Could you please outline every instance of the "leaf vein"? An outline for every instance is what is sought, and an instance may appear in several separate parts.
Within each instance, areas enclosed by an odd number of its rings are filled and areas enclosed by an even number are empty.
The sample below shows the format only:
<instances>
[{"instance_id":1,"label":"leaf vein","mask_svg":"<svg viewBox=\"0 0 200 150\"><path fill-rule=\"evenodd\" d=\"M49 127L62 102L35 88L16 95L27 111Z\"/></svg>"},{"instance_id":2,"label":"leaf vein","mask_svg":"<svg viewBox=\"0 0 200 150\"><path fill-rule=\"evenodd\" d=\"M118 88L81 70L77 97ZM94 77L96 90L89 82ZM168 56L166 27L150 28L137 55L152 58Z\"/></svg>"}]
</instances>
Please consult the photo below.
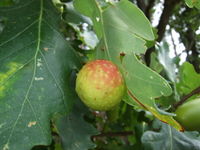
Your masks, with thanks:
<instances>
[{"instance_id":1,"label":"leaf vein","mask_svg":"<svg viewBox=\"0 0 200 150\"><path fill-rule=\"evenodd\" d=\"M59 86L58 82L55 77L51 70L50 69L50 68L46 60L46 59L42 53L41 51L40 53L42 56L44 60L46 65L49 72L56 84L56 85L60 91L61 92L64 105L67 106L65 102L65 97L64 92L60 86Z\"/></svg>"},{"instance_id":2,"label":"leaf vein","mask_svg":"<svg viewBox=\"0 0 200 150\"><path fill-rule=\"evenodd\" d=\"M29 25L26 27L21 31L16 34L14 34L16 35L6 41L4 41L4 42L0 44L0 48L1 47L11 41L18 37L26 31L32 26L36 23L37 23L38 20L33 21L30 25Z\"/></svg>"},{"instance_id":3,"label":"leaf vein","mask_svg":"<svg viewBox=\"0 0 200 150\"><path fill-rule=\"evenodd\" d=\"M35 42L37 42L35 41L37 40L33 41L22 48L18 49L14 51L8 55L4 57L1 58L0 61L4 60L18 52L25 50L24 48L30 46Z\"/></svg>"}]
</instances>

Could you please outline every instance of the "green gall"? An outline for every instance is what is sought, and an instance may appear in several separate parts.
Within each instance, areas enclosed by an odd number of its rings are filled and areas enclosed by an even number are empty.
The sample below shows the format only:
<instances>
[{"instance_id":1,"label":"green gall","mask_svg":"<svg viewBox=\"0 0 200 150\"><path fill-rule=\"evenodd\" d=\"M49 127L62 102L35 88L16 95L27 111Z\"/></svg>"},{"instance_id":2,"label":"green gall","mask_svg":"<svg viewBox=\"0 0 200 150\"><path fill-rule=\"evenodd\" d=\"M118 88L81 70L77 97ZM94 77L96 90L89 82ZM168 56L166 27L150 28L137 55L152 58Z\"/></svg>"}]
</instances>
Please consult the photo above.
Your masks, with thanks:
<instances>
[{"instance_id":1,"label":"green gall","mask_svg":"<svg viewBox=\"0 0 200 150\"><path fill-rule=\"evenodd\" d=\"M200 111L200 98L199 98L189 101L178 107L176 111L175 110L176 115L175 119L183 126L185 130L190 131L200 131L200 121L199 117Z\"/></svg>"}]
</instances>

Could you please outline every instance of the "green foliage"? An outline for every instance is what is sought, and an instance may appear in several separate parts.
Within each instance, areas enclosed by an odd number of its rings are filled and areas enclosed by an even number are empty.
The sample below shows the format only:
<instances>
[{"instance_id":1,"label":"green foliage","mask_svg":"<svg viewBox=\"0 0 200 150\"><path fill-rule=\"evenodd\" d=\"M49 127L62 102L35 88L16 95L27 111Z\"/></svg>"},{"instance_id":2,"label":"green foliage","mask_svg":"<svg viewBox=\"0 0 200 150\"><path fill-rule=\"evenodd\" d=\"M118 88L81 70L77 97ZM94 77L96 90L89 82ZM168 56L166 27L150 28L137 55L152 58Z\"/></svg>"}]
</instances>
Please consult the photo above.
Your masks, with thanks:
<instances>
[{"instance_id":1,"label":"green foliage","mask_svg":"<svg viewBox=\"0 0 200 150\"><path fill-rule=\"evenodd\" d=\"M6 22L5 27L1 33L0 40L0 60L1 64L0 69L0 128L1 137L0 135L0 149L6 150L8 149L23 150L27 150L36 145L49 145L51 141L50 119L53 114L61 112L63 113L68 112L71 107L74 90L70 88L70 80L69 80L72 70L76 68L80 65L78 58L72 49L59 32L59 14L51 2L46 0L42 1L31 1L21 0L17 5L10 7L0 9L0 15L6 18Z\"/></svg>"},{"instance_id":2,"label":"green foliage","mask_svg":"<svg viewBox=\"0 0 200 150\"><path fill-rule=\"evenodd\" d=\"M157 55L154 51L151 55L151 62L149 67L156 72L159 73L163 70L163 67L160 63L157 57Z\"/></svg>"},{"instance_id":3,"label":"green foliage","mask_svg":"<svg viewBox=\"0 0 200 150\"><path fill-rule=\"evenodd\" d=\"M200 9L200 1L198 0L185 0L186 3L188 7L192 8L195 7L199 9Z\"/></svg>"},{"instance_id":4,"label":"green foliage","mask_svg":"<svg viewBox=\"0 0 200 150\"><path fill-rule=\"evenodd\" d=\"M1 0L0 2L0 6L10 6L14 4L12 0Z\"/></svg>"},{"instance_id":5,"label":"green foliage","mask_svg":"<svg viewBox=\"0 0 200 150\"><path fill-rule=\"evenodd\" d=\"M107 150L127 150L131 149L140 150L169 150L200 149L200 137L198 132L179 132L182 128L182 123L180 124L173 119L174 104L187 94L191 94L193 90L200 86L199 64L199 23L199 0L185 0L186 4L194 9L188 8L183 1L175 7L173 14L169 21L170 29L180 33L179 41L184 44L185 50L172 59L168 56L171 52L169 44L164 39L160 46L154 47L160 29L152 28L150 21L152 15L148 14L149 20L142 11L147 13L148 9L140 9L130 1L124 0L117 2L113 0L62 0L62 3L58 0L0 0L0 7L0 131L0 150L7 150ZM107 59L118 65L125 79L127 90L120 105L111 111L106 112L90 110L83 105L75 93L75 84L76 74L84 63L95 59ZM146 66L145 60L150 47L154 51L150 56L151 61L150 66ZM185 62L181 65L179 60L182 53L187 54L186 59L191 63ZM189 101L199 96L198 92L189 97ZM146 5L147 1L140 1ZM150 13L155 14L151 9ZM141 7L140 3L136 3Z\"/></svg>"},{"instance_id":6,"label":"green foliage","mask_svg":"<svg viewBox=\"0 0 200 150\"><path fill-rule=\"evenodd\" d=\"M159 61L162 65L163 66L168 77L172 82L176 82L176 66L172 59L169 56L169 45L165 42L160 46L159 46L157 51L158 53L158 57Z\"/></svg>"},{"instance_id":7,"label":"green foliage","mask_svg":"<svg viewBox=\"0 0 200 150\"><path fill-rule=\"evenodd\" d=\"M187 149L198 150L200 147L200 140L199 142L200 137L199 133L195 132L184 132L186 133L179 132L170 126L156 120L154 124L154 130L156 131L147 131L143 134L142 139L142 143L143 143L145 147L144 149L147 150L157 150L161 148L163 149L161 150L170 150L168 149L177 150L189 150Z\"/></svg>"},{"instance_id":8,"label":"green foliage","mask_svg":"<svg viewBox=\"0 0 200 150\"><path fill-rule=\"evenodd\" d=\"M191 63L192 63L196 70L199 72L198 65L199 67L200 60L198 56L198 52L197 52L200 46L200 43L198 42L200 39L200 37L198 33L199 28L200 20L199 10L194 8L193 9L189 8L183 4L177 6L173 13L175 17L171 17L170 21L169 19L170 30L175 30L180 36L178 40L184 45L185 49L185 51L184 51L187 55L186 60ZM182 54L181 52L179 55Z\"/></svg>"},{"instance_id":9,"label":"green foliage","mask_svg":"<svg viewBox=\"0 0 200 150\"><path fill-rule=\"evenodd\" d=\"M127 1L122 1L118 3L114 4L110 4L106 9L102 9L99 5L97 1L90 2L75 0L74 4L76 9L86 16L90 17L93 22L96 33L100 41L101 41L97 47L96 54L97 59L102 58L111 60L117 64L121 69L124 75L127 85L128 94L131 98L128 103L135 105L135 101L145 109L150 111L157 117L161 120L169 123L181 131L181 126L166 113L162 114L157 109L153 100L155 97L166 96L171 94L171 90L167 82L154 72L149 69L143 65L139 61L134 54L144 53L146 49L145 44L145 40L154 40L154 35L152 29L149 22L142 12L134 5ZM121 62L120 55L122 53L125 55ZM126 18L132 18L133 16L134 20L129 20ZM145 86L145 93L142 92L144 89ZM91 9L83 9L86 7ZM153 84L156 83L156 86Z\"/></svg>"},{"instance_id":10,"label":"green foliage","mask_svg":"<svg viewBox=\"0 0 200 150\"><path fill-rule=\"evenodd\" d=\"M193 66L189 63L186 62L180 67L179 72L179 82L176 84L177 88L178 91L180 95L188 94L189 93L196 88L199 87L200 83L200 74L196 73L196 71L195 71ZM194 95L193 98L196 96L198 95Z\"/></svg>"},{"instance_id":11,"label":"green foliage","mask_svg":"<svg viewBox=\"0 0 200 150\"><path fill-rule=\"evenodd\" d=\"M59 117L56 122L56 127L61 138L63 150L89 150L87 149L92 148L96 145L91 141L90 136L92 135L96 135L97 133L97 132L92 125L85 122L83 118L84 113L87 112L86 108L82 105L84 104L80 104L80 101L78 101L73 108L73 111L69 114L66 116Z\"/></svg>"},{"instance_id":12,"label":"green foliage","mask_svg":"<svg viewBox=\"0 0 200 150\"><path fill-rule=\"evenodd\" d=\"M75 8L92 19L94 25L94 29L97 33L98 37L102 42L99 45L99 49L96 55L97 58L106 58L113 61L117 63L119 62L119 58L117 59L120 55L121 51L127 54L140 53L144 53L146 49L144 39L149 40L153 40L154 38L153 32L152 32L150 24L141 11L134 5L127 1L123 1L109 6L105 9L100 8L99 4L95 1L91 4L85 1L81 1L77 0L75 3ZM93 9L94 10L90 10L84 9L86 7ZM134 20L129 20L126 18L132 18L133 16ZM88 6L92 5L94 6Z\"/></svg>"}]
</instances>

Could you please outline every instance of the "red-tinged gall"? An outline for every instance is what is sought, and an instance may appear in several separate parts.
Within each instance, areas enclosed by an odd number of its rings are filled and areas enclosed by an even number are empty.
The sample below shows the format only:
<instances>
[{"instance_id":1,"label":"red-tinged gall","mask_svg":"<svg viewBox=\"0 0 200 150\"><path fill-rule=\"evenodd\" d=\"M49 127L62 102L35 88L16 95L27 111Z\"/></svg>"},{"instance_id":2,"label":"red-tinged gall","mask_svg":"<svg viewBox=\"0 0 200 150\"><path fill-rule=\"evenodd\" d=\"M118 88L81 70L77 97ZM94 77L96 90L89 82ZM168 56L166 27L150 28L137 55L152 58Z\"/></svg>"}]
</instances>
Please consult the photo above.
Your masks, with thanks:
<instances>
[{"instance_id":1,"label":"red-tinged gall","mask_svg":"<svg viewBox=\"0 0 200 150\"><path fill-rule=\"evenodd\" d=\"M117 66L110 61L106 60L95 60L90 62L89 62L85 65L82 68L79 72L77 76L76 83L76 91L81 100L89 107L95 110L99 110L104 111L109 110L116 106L118 104L119 104L124 94L125 90L125 85L123 77L119 70Z\"/></svg>"}]
</instances>

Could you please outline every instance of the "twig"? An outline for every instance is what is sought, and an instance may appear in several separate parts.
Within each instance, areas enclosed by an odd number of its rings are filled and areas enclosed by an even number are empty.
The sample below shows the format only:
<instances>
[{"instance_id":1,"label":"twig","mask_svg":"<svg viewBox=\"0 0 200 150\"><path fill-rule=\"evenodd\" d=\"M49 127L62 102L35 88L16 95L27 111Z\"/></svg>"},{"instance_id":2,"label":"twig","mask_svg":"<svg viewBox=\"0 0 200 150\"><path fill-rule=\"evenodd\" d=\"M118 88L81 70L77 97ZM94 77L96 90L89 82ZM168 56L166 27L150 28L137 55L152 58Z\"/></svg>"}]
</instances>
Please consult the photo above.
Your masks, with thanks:
<instances>
[{"instance_id":1,"label":"twig","mask_svg":"<svg viewBox=\"0 0 200 150\"><path fill-rule=\"evenodd\" d=\"M182 98L180 101L175 104L174 105L175 110L176 109L181 105L189 98L194 95L200 93L200 86L198 87L192 91L188 94L183 97Z\"/></svg>"},{"instance_id":2,"label":"twig","mask_svg":"<svg viewBox=\"0 0 200 150\"><path fill-rule=\"evenodd\" d=\"M135 133L132 131L126 131L122 132L110 132L100 133L102 134L92 136L92 139L95 139L101 137L121 137L133 135Z\"/></svg>"},{"instance_id":3,"label":"twig","mask_svg":"<svg viewBox=\"0 0 200 150\"><path fill-rule=\"evenodd\" d=\"M144 2L140 0L136 0L137 2L137 6L144 12L146 8L146 6Z\"/></svg>"},{"instance_id":4,"label":"twig","mask_svg":"<svg viewBox=\"0 0 200 150\"><path fill-rule=\"evenodd\" d=\"M148 5L147 5L145 10L145 14L148 19L151 19L151 14L152 16L151 12L150 12L153 7L155 3L155 0L149 0Z\"/></svg>"}]
</instances>

